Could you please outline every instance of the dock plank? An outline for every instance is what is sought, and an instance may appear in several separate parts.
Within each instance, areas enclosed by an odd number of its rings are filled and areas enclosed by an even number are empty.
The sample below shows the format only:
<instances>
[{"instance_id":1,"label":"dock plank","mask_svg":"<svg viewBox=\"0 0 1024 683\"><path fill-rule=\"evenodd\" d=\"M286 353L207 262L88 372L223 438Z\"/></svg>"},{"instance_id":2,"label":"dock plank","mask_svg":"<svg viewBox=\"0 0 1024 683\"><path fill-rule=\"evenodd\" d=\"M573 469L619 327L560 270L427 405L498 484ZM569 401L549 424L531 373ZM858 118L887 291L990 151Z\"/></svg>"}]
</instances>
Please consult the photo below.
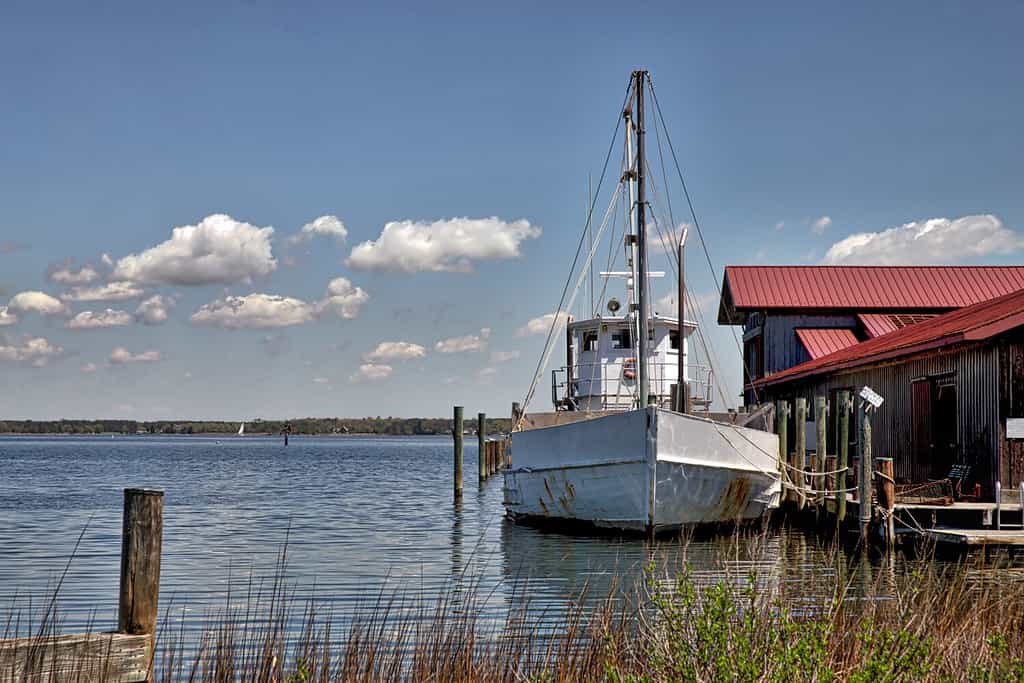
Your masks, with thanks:
<instances>
[{"instance_id":1,"label":"dock plank","mask_svg":"<svg viewBox=\"0 0 1024 683\"><path fill-rule=\"evenodd\" d=\"M960 529L936 527L922 531L929 539L939 543L947 543L966 546L985 546L989 545L1012 546L1024 546L1024 529Z\"/></svg>"},{"instance_id":2,"label":"dock plank","mask_svg":"<svg viewBox=\"0 0 1024 683\"><path fill-rule=\"evenodd\" d=\"M151 657L152 637L148 635L134 635L119 633L89 633L61 636L0 640L0 683L61 683L74 681L78 683L135 683L146 680Z\"/></svg>"}]
</instances>

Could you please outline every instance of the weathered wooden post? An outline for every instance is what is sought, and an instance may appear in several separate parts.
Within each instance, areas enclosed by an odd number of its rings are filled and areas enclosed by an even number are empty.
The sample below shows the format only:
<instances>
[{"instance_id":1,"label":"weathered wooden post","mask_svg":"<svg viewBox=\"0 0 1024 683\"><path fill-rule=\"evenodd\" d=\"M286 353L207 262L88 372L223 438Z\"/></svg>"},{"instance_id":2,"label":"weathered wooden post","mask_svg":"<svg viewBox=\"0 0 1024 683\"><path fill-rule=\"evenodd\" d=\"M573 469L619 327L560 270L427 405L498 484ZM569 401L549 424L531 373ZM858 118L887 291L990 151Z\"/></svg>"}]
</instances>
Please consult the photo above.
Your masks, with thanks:
<instances>
[{"instance_id":1,"label":"weathered wooden post","mask_svg":"<svg viewBox=\"0 0 1024 683\"><path fill-rule=\"evenodd\" d=\"M877 492L878 504L884 515L886 544L889 550L894 549L895 537L894 513L895 501L895 487L893 459L889 457L880 457L876 459L878 465Z\"/></svg>"},{"instance_id":2,"label":"weathered wooden post","mask_svg":"<svg viewBox=\"0 0 1024 683\"><path fill-rule=\"evenodd\" d=\"M816 496L816 502L819 512L819 520L823 515L825 510L826 486L825 480L827 447L827 426L828 402L825 396L816 396L815 410L816 432L816 449L817 457L815 470L817 474L815 486L818 492Z\"/></svg>"},{"instance_id":3,"label":"weathered wooden post","mask_svg":"<svg viewBox=\"0 0 1024 683\"><path fill-rule=\"evenodd\" d=\"M793 482L793 477L791 472L788 467L788 424L787 424L789 412L788 402L784 400L776 400L775 430L779 439L779 456L780 470L783 475L782 482ZM783 494L783 500L795 500L792 489L784 489Z\"/></svg>"},{"instance_id":4,"label":"weathered wooden post","mask_svg":"<svg viewBox=\"0 0 1024 683\"><path fill-rule=\"evenodd\" d=\"M846 511L846 495L845 491L847 479L846 467L848 469L849 421L850 395L848 391L844 390L838 392L837 399L838 406L837 423L838 432L836 441L838 457L836 469L845 470L837 474L836 499L836 506L837 524L841 524L845 521Z\"/></svg>"},{"instance_id":5,"label":"weathered wooden post","mask_svg":"<svg viewBox=\"0 0 1024 683\"><path fill-rule=\"evenodd\" d=\"M482 411L478 416L478 476L479 482L483 483L488 475L485 455L486 435L486 415Z\"/></svg>"},{"instance_id":6,"label":"weathered wooden post","mask_svg":"<svg viewBox=\"0 0 1024 683\"><path fill-rule=\"evenodd\" d=\"M800 472L799 481L802 488L807 489L807 482L804 472L806 465L806 399L798 396L795 400L795 447L797 463ZM798 509L803 510L810 492L805 490L798 498Z\"/></svg>"},{"instance_id":7,"label":"weathered wooden post","mask_svg":"<svg viewBox=\"0 0 1024 683\"><path fill-rule=\"evenodd\" d=\"M454 406L453 425L453 437L454 457L453 461L454 497L455 500L461 500L463 489L463 434L464 430L463 419L463 406Z\"/></svg>"},{"instance_id":8,"label":"weathered wooden post","mask_svg":"<svg viewBox=\"0 0 1024 683\"><path fill-rule=\"evenodd\" d=\"M873 469L869 404L864 400L858 411L859 428L858 448L860 464L860 470L858 478L858 495L860 536L862 544L867 542L872 514L872 491Z\"/></svg>"},{"instance_id":9,"label":"weathered wooden post","mask_svg":"<svg viewBox=\"0 0 1024 683\"><path fill-rule=\"evenodd\" d=\"M155 490L129 488L124 490L123 520L118 615L118 631L126 634L151 636L150 661L146 664L151 679L151 666L158 612L162 542L164 492Z\"/></svg>"}]
</instances>

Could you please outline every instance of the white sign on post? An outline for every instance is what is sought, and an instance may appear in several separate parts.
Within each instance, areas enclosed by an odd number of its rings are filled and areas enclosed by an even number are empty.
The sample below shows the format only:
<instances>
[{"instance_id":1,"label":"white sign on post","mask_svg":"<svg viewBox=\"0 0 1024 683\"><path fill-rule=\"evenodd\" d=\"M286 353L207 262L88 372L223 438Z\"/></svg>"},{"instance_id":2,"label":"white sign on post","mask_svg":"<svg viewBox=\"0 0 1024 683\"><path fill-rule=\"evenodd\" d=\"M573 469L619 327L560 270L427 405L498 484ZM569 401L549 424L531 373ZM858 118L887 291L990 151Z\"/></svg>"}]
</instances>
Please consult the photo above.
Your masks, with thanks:
<instances>
[{"instance_id":1,"label":"white sign on post","mask_svg":"<svg viewBox=\"0 0 1024 683\"><path fill-rule=\"evenodd\" d=\"M1006 438L1024 439L1024 418L1006 418Z\"/></svg>"},{"instance_id":2,"label":"white sign on post","mask_svg":"<svg viewBox=\"0 0 1024 683\"><path fill-rule=\"evenodd\" d=\"M859 397L877 409L884 402L884 398L869 387L865 385L859 392Z\"/></svg>"}]
</instances>

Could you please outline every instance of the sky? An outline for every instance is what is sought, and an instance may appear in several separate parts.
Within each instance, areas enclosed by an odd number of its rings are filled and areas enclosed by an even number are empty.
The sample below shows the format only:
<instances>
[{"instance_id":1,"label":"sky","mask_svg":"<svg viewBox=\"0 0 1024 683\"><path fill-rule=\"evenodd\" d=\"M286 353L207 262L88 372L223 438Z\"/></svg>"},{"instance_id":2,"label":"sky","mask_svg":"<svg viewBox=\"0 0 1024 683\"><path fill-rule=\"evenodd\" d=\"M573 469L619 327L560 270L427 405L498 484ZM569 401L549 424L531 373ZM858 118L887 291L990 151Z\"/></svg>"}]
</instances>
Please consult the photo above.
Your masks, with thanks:
<instances>
[{"instance_id":1,"label":"sky","mask_svg":"<svg viewBox=\"0 0 1024 683\"><path fill-rule=\"evenodd\" d=\"M739 395L740 359L731 330L715 325L717 290L724 264L912 263L1017 264L1024 248L1024 88L1020 87L1022 3L739 3L701 7L683 3L374 3L372 8L344 3L13 3L0 13L0 418L252 419L309 416L445 416L455 403L499 417L526 394L545 341L544 316L554 313L585 218L588 177L599 177L631 70L649 68L716 272L711 272L696 247L688 250L687 275L720 364L718 381L729 398ZM531 409L547 409L549 382L545 374ZM690 222L679 194L672 196L676 223ZM672 282L659 281L654 295L668 295Z\"/></svg>"}]
</instances>

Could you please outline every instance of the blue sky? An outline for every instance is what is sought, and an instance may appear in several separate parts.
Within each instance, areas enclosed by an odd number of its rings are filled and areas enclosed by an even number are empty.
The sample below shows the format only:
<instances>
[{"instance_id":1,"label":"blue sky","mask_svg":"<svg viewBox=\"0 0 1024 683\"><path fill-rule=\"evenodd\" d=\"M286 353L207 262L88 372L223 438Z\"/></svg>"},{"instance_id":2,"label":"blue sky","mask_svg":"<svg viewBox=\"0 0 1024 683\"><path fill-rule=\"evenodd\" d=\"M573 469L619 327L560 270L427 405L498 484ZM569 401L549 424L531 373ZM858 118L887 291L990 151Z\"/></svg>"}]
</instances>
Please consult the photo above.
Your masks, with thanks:
<instances>
[{"instance_id":1,"label":"blue sky","mask_svg":"<svg viewBox=\"0 0 1024 683\"><path fill-rule=\"evenodd\" d=\"M1024 95L1020 82L1022 6L1018 3L754 3L702 9L678 3L598 4L378 4L371 10L351 5L254 3L152 5L12 3L0 11L0 310L7 303L10 324L0 326L0 415L7 417L237 418L314 415L447 415L453 402L501 416L526 392L544 337L515 334L532 319L554 311L583 217L587 175L599 173L629 73L638 66L651 71L716 267L729 263L1020 263ZM199 266L176 260L171 230L205 223L227 230L212 262ZM439 253L402 261L403 234L440 236L463 218L480 221L474 249L440 240ZM90 280L82 266L95 270L89 289L117 282L139 294L122 300L72 301L67 274ZM728 330L708 330L724 363L721 378L731 395L738 393L739 359ZM712 326L715 280L692 249L687 269ZM346 232L294 237L322 216L337 216ZM154 296L167 317L144 325L139 303ZM86 310L99 317L111 327L75 330L70 321ZM385 341L413 343L382 356L363 358ZM352 250L368 240L377 247L359 264ZM63 308L48 307L25 292L44 292ZM269 328L257 307L277 310ZM230 299L254 294L286 298L269 300ZM397 222L385 246L381 231Z\"/></svg>"}]
</instances>

